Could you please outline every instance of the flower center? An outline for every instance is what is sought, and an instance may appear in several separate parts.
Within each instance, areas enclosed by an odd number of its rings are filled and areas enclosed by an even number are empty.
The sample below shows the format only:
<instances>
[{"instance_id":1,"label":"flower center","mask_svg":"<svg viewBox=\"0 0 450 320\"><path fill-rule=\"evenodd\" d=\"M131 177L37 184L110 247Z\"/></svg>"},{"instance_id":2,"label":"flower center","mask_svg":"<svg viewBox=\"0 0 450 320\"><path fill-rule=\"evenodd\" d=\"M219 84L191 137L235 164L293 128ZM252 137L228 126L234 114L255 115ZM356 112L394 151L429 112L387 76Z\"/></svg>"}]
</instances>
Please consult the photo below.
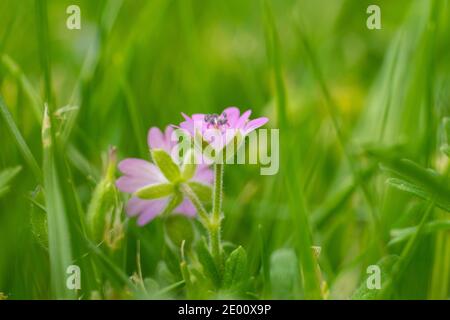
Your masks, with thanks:
<instances>
[{"instance_id":1,"label":"flower center","mask_svg":"<svg viewBox=\"0 0 450 320\"><path fill-rule=\"evenodd\" d=\"M228 122L227 115L225 112L220 115L216 114L213 114L205 115L204 120L207 124L207 128L213 127L216 129L218 129L228 125Z\"/></svg>"}]
</instances>

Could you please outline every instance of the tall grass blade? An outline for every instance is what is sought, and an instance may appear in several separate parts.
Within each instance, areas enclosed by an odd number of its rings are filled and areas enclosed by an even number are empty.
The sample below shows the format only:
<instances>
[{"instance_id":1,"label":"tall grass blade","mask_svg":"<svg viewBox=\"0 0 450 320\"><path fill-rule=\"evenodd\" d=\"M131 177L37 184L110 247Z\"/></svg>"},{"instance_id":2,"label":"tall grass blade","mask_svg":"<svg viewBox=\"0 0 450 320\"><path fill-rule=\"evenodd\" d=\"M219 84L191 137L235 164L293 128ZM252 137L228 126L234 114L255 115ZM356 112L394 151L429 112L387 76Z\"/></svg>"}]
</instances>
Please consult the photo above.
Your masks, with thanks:
<instances>
[{"instance_id":1,"label":"tall grass blade","mask_svg":"<svg viewBox=\"0 0 450 320\"><path fill-rule=\"evenodd\" d=\"M48 225L48 241L50 260L50 274L53 292L55 298L62 299L73 298L75 295L73 290L69 291L66 285L66 270L72 263L72 250L70 242L70 236L69 225L67 219L67 214L63 196L61 193L61 184L54 153L55 148L54 143L51 124L47 107L44 112L42 132L43 152L43 165L44 181L45 197Z\"/></svg>"}]
</instances>

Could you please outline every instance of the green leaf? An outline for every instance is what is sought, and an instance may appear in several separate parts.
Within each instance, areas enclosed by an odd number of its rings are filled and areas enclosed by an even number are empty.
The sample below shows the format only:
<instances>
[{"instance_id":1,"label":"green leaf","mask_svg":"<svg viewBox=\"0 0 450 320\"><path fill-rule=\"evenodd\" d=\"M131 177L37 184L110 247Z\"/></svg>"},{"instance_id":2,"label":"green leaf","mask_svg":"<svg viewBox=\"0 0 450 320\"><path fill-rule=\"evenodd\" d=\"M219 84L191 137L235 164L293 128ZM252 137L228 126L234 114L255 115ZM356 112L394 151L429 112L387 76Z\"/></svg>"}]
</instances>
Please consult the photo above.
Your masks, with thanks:
<instances>
[{"instance_id":1,"label":"green leaf","mask_svg":"<svg viewBox=\"0 0 450 320\"><path fill-rule=\"evenodd\" d=\"M207 248L206 242L203 238L196 246L196 251L199 261L203 268L204 272L214 285L216 288L220 288L221 281L220 276L213 258Z\"/></svg>"},{"instance_id":2,"label":"green leaf","mask_svg":"<svg viewBox=\"0 0 450 320\"><path fill-rule=\"evenodd\" d=\"M162 172L167 179L172 182L178 182L181 178L181 174L180 169L176 163L172 159L168 153L161 149L151 149L152 158L156 164Z\"/></svg>"},{"instance_id":3,"label":"green leaf","mask_svg":"<svg viewBox=\"0 0 450 320\"><path fill-rule=\"evenodd\" d=\"M417 186L405 180L401 179L393 178L387 180L388 184L398 189L415 195L425 200L431 201L433 198L432 194ZM450 199L440 198L435 198L435 204L444 210L450 212Z\"/></svg>"},{"instance_id":4,"label":"green leaf","mask_svg":"<svg viewBox=\"0 0 450 320\"><path fill-rule=\"evenodd\" d=\"M241 246L240 246L231 253L226 261L224 274L223 283L224 288L235 288L242 284L242 283L247 277L247 255L245 249Z\"/></svg>"},{"instance_id":5,"label":"green leaf","mask_svg":"<svg viewBox=\"0 0 450 320\"><path fill-rule=\"evenodd\" d=\"M391 245L402 242L408 239L414 235L418 231L418 226L414 226L406 228L398 229L394 229L390 232L392 240L387 245ZM423 229L423 233L428 233L435 232L443 230L450 230L450 221L444 220L433 221L428 223L424 225Z\"/></svg>"},{"instance_id":6,"label":"green leaf","mask_svg":"<svg viewBox=\"0 0 450 320\"><path fill-rule=\"evenodd\" d=\"M390 180L389 183L405 191L407 191L425 199L434 199L435 204L448 211L447 209L450 205L450 188L448 182L448 178L430 169L425 168L410 160L397 158L393 153L388 150L381 150L372 148L367 150L368 154L380 160L382 164L382 169L400 178L396 180Z\"/></svg>"},{"instance_id":7,"label":"green leaf","mask_svg":"<svg viewBox=\"0 0 450 320\"><path fill-rule=\"evenodd\" d=\"M212 202L212 187L198 182L194 182L192 181L188 183L188 184L197 196L201 202L206 203L208 204Z\"/></svg>"},{"instance_id":8,"label":"green leaf","mask_svg":"<svg viewBox=\"0 0 450 320\"><path fill-rule=\"evenodd\" d=\"M171 183L164 183L162 184L157 184L146 186L136 191L136 196L142 199L148 199L146 200L163 198L173 194L174 190L174 185Z\"/></svg>"}]
</instances>

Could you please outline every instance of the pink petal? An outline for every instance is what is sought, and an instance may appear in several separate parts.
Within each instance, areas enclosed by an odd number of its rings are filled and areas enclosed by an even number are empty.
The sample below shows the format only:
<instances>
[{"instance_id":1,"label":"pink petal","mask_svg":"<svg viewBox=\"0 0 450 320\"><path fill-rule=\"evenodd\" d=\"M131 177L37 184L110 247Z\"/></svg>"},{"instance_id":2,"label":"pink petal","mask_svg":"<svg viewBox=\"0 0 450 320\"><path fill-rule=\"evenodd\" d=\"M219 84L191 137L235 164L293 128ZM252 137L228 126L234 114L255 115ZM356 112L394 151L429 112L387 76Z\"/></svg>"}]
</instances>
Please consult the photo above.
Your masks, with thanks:
<instances>
[{"instance_id":1,"label":"pink petal","mask_svg":"<svg viewBox=\"0 0 450 320\"><path fill-rule=\"evenodd\" d=\"M211 128L206 130L203 133L203 139L209 143L215 150L219 150L223 148L224 144L223 143L223 135L220 129Z\"/></svg>"},{"instance_id":2,"label":"pink petal","mask_svg":"<svg viewBox=\"0 0 450 320\"><path fill-rule=\"evenodd\" d=\"M185 215L191 217L195 216L196 212L196 210L194 206L190 200L186 198L182 202L174 211L176 213L184 214Z\"/></svg>"},{"instance_id":3,"label":"pink petal","mask_svg":"<svg viewBox=\"0 0 450 320\"><path fill-rule=\"evenodd\" d=\"M186 132L192 136L194 136L194 127L193 122L189 121L185 121L180 123L180 128L186 131Z\"/></svg>"},{"instance_id":4,"label":"pink petal","mask_svg":"<svg viewBox=\"0 0 450 320\"><path fill-rule=\"evenodd\" d=\"M148 205L151 200L144 200L137 197L133 197L128 201L126 209L128 216L132 217L137 215L144 211L144 210Z\"/></svg>"},{"instance_id":5,"label":"pink petal","mask_svg":"<svg viewBox=\"0 0 450 320\"><path fill-rule=\"evenodd\" d=\"M123 192L129 193L133 193L137 191L139 189L145 186L153 184L154 183L149 182L149 180L144 177L139 177L123 176L116 180L116 184L117 188Z\"/></svg>"},{"instance_id":6,"label":"pink petal","mask_svg":"<svg viewBox=\"0 0 450 320\"><path fill-rule=\"evenodd\" d=\"M148 144L149 148L154 149L163 149L165 150L166 145L163 133L160 129L156 127L153 127L149 130L148 135Z\"/></svg>"},{"instance_id":7,"label":"pink petal","mask_svg":"<svg viewBox=\"0 0 450 320\"><path fill-rule=\"evenodd\" d=\"M167 205L169 198L162 198L164 199L151 200L147 200L148 203L145 208L141 215L139 216L138 221L138 225L142 226L148 223L164 210Z\"/></svg>"},{"instance_id":8,"label":"pink petal","mask_svg":"<svg viewBox=\"0 0 450 320\"><path fill-rule=\"evenodd\" d=\"M260 117L262 118L259 118L249 121L245 127L245 134L247 134L252 131L262 126L267 123L269 119L265 117Z\"/></svg>"},{"instance_id":9,"label":"pink petal","mask_svg":"<svg viewBox=\"0 0 450 320\"><path fill-rule=\"evenodd\" d=\"M161 181L165 181L164 177L158 168L153 164L147 161L141 159L131 158L127 158L119 163L118 167L120 171L126 175L133 176L141 177L145 177L152 181L156 182Z\"/></svg>"},{"instance_id":10,"label":"pink petal","mask_svg":"<svg viewBox=\"0 0 450 320\"><path fill-rule=\"evenodd\" d=\"M210 169L208 165L204 164L201 164L197 166L197 168L196 172L192 180L195 181L200 182L206 184L211 184L213 183L214 175L213 171Z\"/></svg>"},{"instance_id":11,"label":"pink petal","mask_svg":"<svg viewBox=\"0 0 450 320\"><path fill-rule=\"evenodd\" d=\"M227 107L223 112L227 115L228 123L231 126L229 127L234 127L234 125L239 118L240 112L240 110L236 107Z\"/></svg>"},{"instance_id":12,"label":"pink petal","mask_svg":"<svg viewBox=\"0 0 450 320\"><path fill-rule=\"evenodd\" d=\"M183 117L187 122L191 122L192 120L189 116L182 112L181 114Z\"/></svg>"},{"instance_id":13,"label":"pink petal","mask_svg":"<svg viewBox=\"0 0 450 320\"><path fill-rule=\"evenodd\" d=\"M193 122L200 121L204 121L205 115L206 114L193 114L192 117L191 116Z\"/></svg>"},{"instance_id":14,"label":"pink petal","mask_svg":"<svg viewBox=\"0 0 450 320\"><path fill-rule=\"evenodd\" d=\"M164 139L165 137L166 149L163 149L170 153L172 151L172 147L174 147L177 143L177 141L172 141L172 135L174 130L173 127L169 126L167 126L165 130Z\"/></svg>"},{"instance_id":15,"label":"pink petal","mask_svg":"<svg viewBox=\"0 0 450 320\"><path fill-rule=\"evenodd\" d=\"M227 129L227 130L223 136L223 145L226 146L233 140L240 130L236 129L232 128L234 129Z\"/></svg>"},{"instance_id":16,"label":"pink petal","mask_svg":"<svg viewBox=\"0 0 450 320\"><path fill-rule=\"evenodd\" d=\"M129 158L120 162L118 166L120 171L125 174L116 181L116 185L120 190L124 192L133 193L140 188L150 184L166 182L167 180L156 166L144 160L131 158Z\"/></svg>"},{"instance_id":17,"label":"pink petal","mask_svg":"<svg viewBox=\"0 0 450 320\"><path fill-rule=\"evenodd\" d=\"M247 123L248 120L251 114L251 110L247 110L242 114L236 123L235 122L234 128L241 129L243 129Z\"/></svg>"}]
</instances>

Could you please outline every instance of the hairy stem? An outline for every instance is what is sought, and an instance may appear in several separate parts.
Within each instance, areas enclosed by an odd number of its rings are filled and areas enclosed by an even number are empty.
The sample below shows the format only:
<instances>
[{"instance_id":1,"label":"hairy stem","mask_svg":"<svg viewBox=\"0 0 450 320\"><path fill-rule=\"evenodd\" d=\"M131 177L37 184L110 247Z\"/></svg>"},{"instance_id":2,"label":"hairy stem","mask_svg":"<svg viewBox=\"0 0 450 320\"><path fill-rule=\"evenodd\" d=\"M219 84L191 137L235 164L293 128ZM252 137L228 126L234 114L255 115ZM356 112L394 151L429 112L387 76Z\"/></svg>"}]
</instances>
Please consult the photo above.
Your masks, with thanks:
<instances>
[{"instance_id":1,"label":"hairy stem","mask_svg":"<svg viewBox=\"0 0 450 320\"><path fill-rule=\"evenodd\" d=\"M220 271L222 265L221 242L220 238L221 228L222 200L223 176L223 164L216 163L214 166L214 170L215 178L214 182L213 199L213 205L212 214L210 222L210 226L209 230L210 236L210 247L211 253L216 262L216 263Z\"/></svg>"},{"instance_id":2,"label":"hairy stem","mask_svg":"<svg viewBox=\"0 0 450 320\"><path fill-rule=\"evenodd\" d=\"M215 164L214 166L215 176L213 194L213 203L212 214L209 216L196 194L188 184L181 184L180 189L190 199L197 211L201 222L208 232L209 238L210 250L218 269L222 270L222 249L220 236L221 232L222 197L223 179L223 164Z\"/></svg>"}]
</instances>

